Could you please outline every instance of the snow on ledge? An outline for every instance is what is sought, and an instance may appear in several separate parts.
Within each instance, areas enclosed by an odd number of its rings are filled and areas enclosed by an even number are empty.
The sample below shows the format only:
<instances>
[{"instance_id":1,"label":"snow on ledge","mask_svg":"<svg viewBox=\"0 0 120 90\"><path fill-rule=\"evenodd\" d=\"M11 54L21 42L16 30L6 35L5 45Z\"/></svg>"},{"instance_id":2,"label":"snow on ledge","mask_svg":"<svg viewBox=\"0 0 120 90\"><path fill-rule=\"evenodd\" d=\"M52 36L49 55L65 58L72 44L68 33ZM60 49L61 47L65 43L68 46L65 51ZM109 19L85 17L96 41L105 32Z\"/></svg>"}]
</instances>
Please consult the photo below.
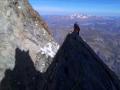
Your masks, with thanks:
<instances>
[{"instance_id":1,"label":"snow on ledge","mask_svg":"<svg viewBox=\"0 0 120 90\"><path fill-rule=\"evenodd\" d=\"M59 48L59 45L57 43L53 42L48 42L50 43L47 43L44 47L40 49L41 53L42 54L46 54L44 55L49 56L53 58L57 52Z\"/></svg>"}]
</instances>

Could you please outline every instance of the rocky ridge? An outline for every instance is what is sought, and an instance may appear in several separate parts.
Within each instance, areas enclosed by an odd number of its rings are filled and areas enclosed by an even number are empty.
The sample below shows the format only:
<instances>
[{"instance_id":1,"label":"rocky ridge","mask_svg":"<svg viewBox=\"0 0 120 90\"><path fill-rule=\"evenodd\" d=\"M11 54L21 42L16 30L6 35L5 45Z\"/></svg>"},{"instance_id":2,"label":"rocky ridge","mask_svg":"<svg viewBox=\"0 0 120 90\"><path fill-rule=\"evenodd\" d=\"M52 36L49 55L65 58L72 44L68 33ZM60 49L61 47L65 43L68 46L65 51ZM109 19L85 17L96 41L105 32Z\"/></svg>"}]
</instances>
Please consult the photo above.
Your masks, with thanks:
<instances>
[{"instance_id":1,"label":"rocky ridge","mask_svg":"<svg viewBox=\"0 0 120 90\"><path fill-rule=\"evenodd\" d=\"M1 1L0 6L1 10L0 17L1 26L0 33L0 74L1 79L0 86L0 90L119 90L120 88L120 82L118 78L102 61L83 39L78 35L75 30L69 34L67 36L61 47L59 49L59 45L54 41L46 27L47 25L41 20L43 19L36 18L40 16L31 8L31 7L27 1L28 0L4 0L6 1Z\"/></svg>"}]
</instances>

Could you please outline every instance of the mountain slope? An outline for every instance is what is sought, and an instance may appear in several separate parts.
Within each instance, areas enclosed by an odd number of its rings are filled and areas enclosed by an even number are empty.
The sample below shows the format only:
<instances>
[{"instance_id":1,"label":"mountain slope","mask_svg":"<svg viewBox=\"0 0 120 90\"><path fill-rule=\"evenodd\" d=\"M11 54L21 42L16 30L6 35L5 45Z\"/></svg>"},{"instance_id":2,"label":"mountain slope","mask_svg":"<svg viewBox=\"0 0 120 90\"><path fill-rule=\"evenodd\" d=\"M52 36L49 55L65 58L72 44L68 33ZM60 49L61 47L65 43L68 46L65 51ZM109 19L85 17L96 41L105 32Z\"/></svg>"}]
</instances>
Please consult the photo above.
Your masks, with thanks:
<instances>
[{"instance_id":1,"label":"mountain slope","mask_svg":"<svg viewBox=\"0 0 120 90\"><path fill-rule=\"evenodd\" d=\"M87 44L83 41L81 37L80 37L74 33L67 35L66 39L56 55L53 62L50 66L46 73L47 82L45 86L43 86L47 88L41 90L119 90L120 88L120 82L117 77L102 61Z\"/></svg>"},{"instance_id":2,"label":"mountain slope","mask_svg":"<svg viewBox=\"0 0 120 90\"><path fill-rule=\"evenodd\" d=\"M68 35L66 39L63 44L59 50L57 54L56 55L57 50L59 46L53 39L47 30L46 25L39 16L32 8L27 1L28 0L2 0L0 3L0 38L0 80L2 80L0 84L0 90L82 90L119 90L120 88L119 81L115 74L109 69L93 51L79 36L74 33ZM53 58L56 53L54 60ZM50 62L52 64L49 66ZM20 51L23 50L25 51Z\"/></svg>"},{"instance_id":3,"label":"mountain slope","mask_svg":"<svg viewBox=\"0 0 120 90\"><path fill-rule=\"evenodd\" d=\"M57 15L58 16L51 16L53 15L45 17L44 17L48 24L50 29L48 29L52 32L53 36L59 44L62 44L67 34L73 30L73 23L75 23L77 21L80 26L81 30L80 34L83 38L92 48L103 61L104 62L119 76L120 79L120 36L119 29L117 29L119 23L118 20L120 20L120 18L110 17L99 17L94 16L84 19L72 19L72 21L69 17L68 20L66 17Z\"/></svg>"},{"instance_id":4,"label":"mountain slope","mask_svg":"<svg viewBox=\"0 0 120 90\"><path fill-rule=\"evenodd\" d=\"M28 0L1 0L0 3L0 80L3 78L5 70L8 68L13 69L15 64L15 50L17 47L21 49L26 51L29 50L30 54L36 68L37 69L42 72L44 73L55 54L59 45L55 42L47 29L47 25L42 19L36 11L34 11L28 2Z\"/></svg>"}]
</instances>

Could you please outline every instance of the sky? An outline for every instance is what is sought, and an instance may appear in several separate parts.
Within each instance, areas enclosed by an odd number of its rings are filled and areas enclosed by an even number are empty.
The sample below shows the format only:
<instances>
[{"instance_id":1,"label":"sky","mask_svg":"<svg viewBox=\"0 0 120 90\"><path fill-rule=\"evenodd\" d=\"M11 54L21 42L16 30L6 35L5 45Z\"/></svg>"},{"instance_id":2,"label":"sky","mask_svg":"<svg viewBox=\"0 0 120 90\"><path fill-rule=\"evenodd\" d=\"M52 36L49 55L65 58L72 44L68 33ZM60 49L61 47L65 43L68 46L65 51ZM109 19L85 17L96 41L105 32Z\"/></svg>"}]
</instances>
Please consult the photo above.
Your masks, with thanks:
<instances>
[{"instance_id":1,"label":"sky","mask_svg":"<svg viewBox=\"0 0 120 90\"><path fill-rule=\"evenodd\" d=\"M33 8L39 12L40 14L45 15L63 15L75 13L82 13L90 15L108 16L120 16L120 0L29 0L29 1Z\"/></svg>"}]
</instances>

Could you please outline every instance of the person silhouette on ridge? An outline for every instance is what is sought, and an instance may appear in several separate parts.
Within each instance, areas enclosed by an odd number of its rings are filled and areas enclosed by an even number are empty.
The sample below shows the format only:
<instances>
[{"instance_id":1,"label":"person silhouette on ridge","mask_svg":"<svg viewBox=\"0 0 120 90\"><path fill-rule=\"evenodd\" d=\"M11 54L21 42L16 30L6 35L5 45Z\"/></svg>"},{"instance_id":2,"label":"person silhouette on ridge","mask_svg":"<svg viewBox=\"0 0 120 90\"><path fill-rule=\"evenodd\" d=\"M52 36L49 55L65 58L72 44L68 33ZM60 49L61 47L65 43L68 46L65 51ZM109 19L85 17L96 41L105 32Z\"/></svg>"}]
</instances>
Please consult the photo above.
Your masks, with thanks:
<instances>
[{"instance_id":1,"label":"person silhouette on ridge","mask_svg":"<svg viewBox=\"0 0 120 90\"><path fill-rule=\"evenodd\" d=\"M80 29L79 25L76 23L74 25L74 31L73 32L77 34L78 35L79 35Z\"/></svg>"}]
</instances>

